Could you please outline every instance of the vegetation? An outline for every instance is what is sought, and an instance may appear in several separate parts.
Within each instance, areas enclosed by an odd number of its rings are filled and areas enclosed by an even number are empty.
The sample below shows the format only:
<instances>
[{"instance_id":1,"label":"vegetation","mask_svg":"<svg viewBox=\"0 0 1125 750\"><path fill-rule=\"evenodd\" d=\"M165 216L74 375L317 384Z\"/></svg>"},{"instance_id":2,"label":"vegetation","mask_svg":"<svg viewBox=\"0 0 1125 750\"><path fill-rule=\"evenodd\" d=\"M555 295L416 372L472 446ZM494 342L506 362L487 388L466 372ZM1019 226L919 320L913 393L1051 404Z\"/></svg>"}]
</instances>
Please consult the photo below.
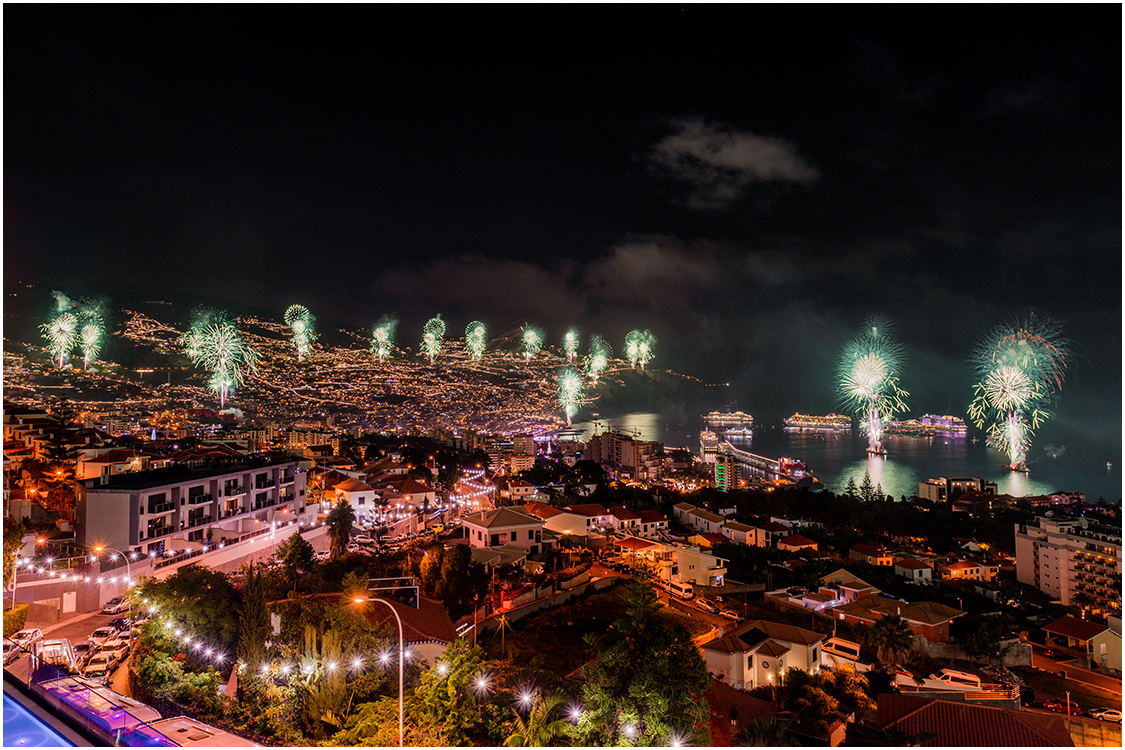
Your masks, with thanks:
<instances>
[{"instance_id":1,"label":"vegetation","mask_svg":"<svg viewBox=\"0 0 1125 750\"><path fill-rule=\"evenodd\" d=\"M355 511L348 502L340 502L333 506L327 517L326 521L330 538L330 556L332 560L338 560L346 554L346 549L355 520Z\"/></svg>"},{"instance_id":2,"label":"vegetation","mask_svg":"<svg viewBox=\"0 0 1125 750\"><path fill-rule=\"evenodd\" d=\"M3 549L4 553L3 564L3 586L7 586L16 570L16 560L22 546L23 534L23 527L9 516L4 518L3 535Z\"/></svg>"},{"instance_id":3,"label":"vegetation","mask_svg":"<svg viewBox=\"0 0 1125 750\"><path fill-rule=\"evenodd\" d=\"M625 601L629 605L624 617L614 622L606 633L589 633L585 638L594 659L581 670L585 681L582 690L583 711L576 727L580 744L593 745L630 743L660 744L676 741L702 745L710 744L709 711L704 695L712 680L701 656L684 627L670 624L659 612L661 605L652 589L646 583L626 583Z\"/></svg>"},{"instance_id":4,"label":"vegetation","mask_svg":"<svg viewBox=\"0 0 1125 750\"><path fill-rule=\"evenodd\" d=\"M878 658L886 670L891 671L895 665L905 662L913 650L914 642L914 636L906 622L898 615L887 615L875 621L867 630L867 643L876 649Z\"/></svg>"},{"instance_id":5,"label":"vegetation","mask_svg":"<svg viewBox=\"0 0 1125 750\"><path fill-rule=\"evenodd\" d=\"M825 732L836 722L845 720L854 713L873 710L876 705L868 693L868 679L850 666L834 669L826 669L814 676L793 667L786 672L783 683L785 696L779 716L785 718L790 718L820 734Z\"/></svg>"},{"instance_id":6,"label":"vegetation","mask_svg":"<svg viewBox=\"0 0 1125 750\"><path fill-rule=\"evenodd\" d=\"M27 604L17 604L10 607L4 607L3 622L3 636L7 638L23 629L26 623L29 607Z\"/></svg>"},{"instance_id":7,"label":"vegetation","mask_svg":"<svg viewBox=\"0 0 1125 750\"><path fill-rule=\"evenodd\" d=\"M570 725L566 720L554 718L564 699L558 695L538 695L531 703L526 721L516 708L511 709L515 715L515 725L513 731L504 742L504 746L523 747L539 747L550 746L569 733Z\"/></svg>"},{"instance_id":8,"label":"vegetation","mask_svg":"<svg viewBox=\"0 0 1125 750\"><path fill-rule=\"evenodd\" d=\"M236 653L239 637L241 598L228 576L203 566L193 564L182 568L164 580L146 578L134 590L133 601L145 601L173 619L176 623L213 647L229 655ZM189 650L184 656L188 661L201 659L200 652ZM196 661L202 666L204 661Z\"/></svg>"}]
</instances>

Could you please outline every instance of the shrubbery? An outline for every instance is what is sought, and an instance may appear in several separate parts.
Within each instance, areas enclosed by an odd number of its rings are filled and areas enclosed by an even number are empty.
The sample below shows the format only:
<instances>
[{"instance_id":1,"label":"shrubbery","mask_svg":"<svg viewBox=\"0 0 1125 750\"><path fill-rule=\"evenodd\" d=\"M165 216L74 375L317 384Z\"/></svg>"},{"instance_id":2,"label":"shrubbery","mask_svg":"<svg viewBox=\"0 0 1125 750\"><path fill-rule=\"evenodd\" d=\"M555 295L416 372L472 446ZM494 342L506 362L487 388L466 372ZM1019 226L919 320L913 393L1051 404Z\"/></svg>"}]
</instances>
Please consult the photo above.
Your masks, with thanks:
<instances>
[{"instance_id":1,"label":"shrubbery","mask_svg":"<svg viewBox=\"0 0 1125 750\"><path fill-rule=\"evenodd\" d=\"M26 623L29 607L27 604L18 604L12 607L7 607L4 609L3 622L3 636L7 638L24 628Z\"/></svg>"}]
</instances>

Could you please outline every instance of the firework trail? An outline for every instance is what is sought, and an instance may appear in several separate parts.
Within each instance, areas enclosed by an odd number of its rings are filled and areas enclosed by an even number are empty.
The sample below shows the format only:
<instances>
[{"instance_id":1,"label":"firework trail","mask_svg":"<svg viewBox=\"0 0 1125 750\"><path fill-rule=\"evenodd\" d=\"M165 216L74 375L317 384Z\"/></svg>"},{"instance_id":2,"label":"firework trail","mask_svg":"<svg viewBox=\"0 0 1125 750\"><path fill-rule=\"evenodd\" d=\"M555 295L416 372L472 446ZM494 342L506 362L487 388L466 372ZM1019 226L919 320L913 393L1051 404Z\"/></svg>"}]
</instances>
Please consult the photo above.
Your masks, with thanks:
<instances>
[{"instance_id":1,"label":"firework trail","mask_svg":"<svg viewBox=\"0 0 1125 750\"><path fill-rule=\"evenodd\" d=\"M580 341L580 337L577 329L571 328L564 334L563 341L563 348L567 357L568 363L573 362L579 348Z\"/></svg>"},{"instance_id":2,"label":"firework trail","mask_svg":"<svg viewBox=\"0 0 1125 750\"><path fill-rule=\"evenodd\" d=\"M61 313L69 311L76 305L66 294L56 290L51 293L54 298L56 307L55 312L57 313Z\"/></svg>"},{"instance_id":3,"label":"firework trail","mask_svg":"<svg viewBox=\"0 0 1125 750\"><path fill-rule=\"evenodd\" d=\"M65 356L73 349L78 342L79 318L71 312L61 312L48 322L40 326L53 359L57 358L58 368L62 368Z\"/></svg>"},{"instance_id":4,"label":"firework trail","mask_svg":"<svg viewBox=\"0 0 1125 750\"><path fill-rule=\"evenodd\" d=\"M192 312L192 318L188 330L180 336L179 343L194 365L198 363L200 349L202 344L203 332L210 326L225 321L225 313L203 306L197 306Z\"/></svg>"},{"instance_id":5,"label":"firework trail","mask_svg":"<svg viewBox=\"0 0 1125 750\"><path fill-rule=\"evenodd\" d=\"M373 328L370 351L375 354L379 361L383 362L393 349L393 342L398 320L385 314Z\"/></svg>"},{"instance_id":6,"label":"firework trail","mask_svg":"<svg viewBox=\"0 0 1125 750\"><path fill-rule=\"evenodd\" d=\"M986 429L989 444L1007 454L1010 470L1026 470L1025 462L1034 432L1051 414L1050 409L1064 382L1071 343L1064 337L1061 325L1050 319L1037 317L1033 312L1025 319L1002 324L989 331L974 350L972 357L979 380L974 387L975 396L968 410L969 417L978 428Z\"/></svg>"},{"instance_id":7,"label":"firework trail","mask_svg":"<svg viewBox=\"0 0 1125 750\"><path fill-rule=\"evenodd\" d=\"M260 357L257 351L245 345L237 328L232 322L221 320L208 326L202 331L198 357L200 363L212 372L209 382L209 388L220 396L220 408L224 408L227 399L235 387L243 384L248 373L255 372Z\"/></svg>"},{"instance_id":8,"label":"firework trail","mask_svg":"<svg viewBox=\"0 0 1125 750\"><path fill-rule=\"evenodd\" d=\"M483 355L487 344L487 330L485 324L479 321L473 321L467 327L465 331L465 348L474 361L479 361Z\"/></svg>"},{"instance_id":9,"label":"firework trail","mask_svg":"<svg viewBox=\"0 0 1125 750\"><path fill-rule=\"evenodd\" d=\"M882 318L873 317L864 322L864 331L846 343L840 355L837 372L839 393L846 408L857 414L862 429L868 436L868 451L877 454L885 453L882 441L884 425L895 413L907 410L903 398L910 394L899 388L897 374L902 358L902 346L893 338L891 325Z\"/></svg>"},{"instance_id":10,"label":"firework trail","mask_svg":"<svg viewBox=\"0 0 1125 750\"><path fill-rule=\"evenodd\" d=\"M650 331L633 330L625 337L625 353L630 362L631 367L635 367L639 363L643 371L646 364L654 357L655 338Z\"/></svg>"},{"instance_id":11,"label":"firework trail","mask_svg":"<svg viewBox=\"0 0 1125 750\"><path fill-rule=\"evenodd\" d=\"M572 368L566 368L558 378L556 382L558 394L558 402L564 411L567 419L567 426L571 425L572 417L576 414L584 399L584 384L582 376Z\"/></svg>"},{"instance_id":12,"label":"firework trail","mask_svg":"<svg viewBox=\"0 0 1125 750\"><path fill-rule=\"evenodd\" d=\"M594 384L598 381L599 374L607 368L612 354L612 350L609 344L598 334L594 334L590 340L589 351L586 365L588 374Z\"/></svg>"},{"instance_id":13,"label":"firework trail","mask_svg":"<svg viewBox=\"0 0 1125 750\"><path fill-rule=\"evenodd\" d=\"M525 326L521 338L524 348L525 361L529 362L539 351L543 342L543 330L532 326Z\"/></svg>"},{"instance_id":14,"label":"firework trail","mask_svg":"<svg viewBox=\"0 0 1125 750\"><path fill-rule=\"evenodd\" d=\"M287 309L284 315L285 323L290 326L292 333L292 341L297 351L299 361L303 360L304 356L310 351L317 338L314 329L315 318L305 306L298 304L294 304Z\"/></svg>"},{"instance_id":15,"label":"firework trail","mask_svg":"<svg viewBox=\"0 0 1125 750\"><path fill-rule=\"evenodd\" d=\"M435 317L430 319L425 325L422 346L423 351L429 359L431 366L442 349L444 336L446 331L446 324L441 318L440 314Z\"/></svg>"}]
</instances>

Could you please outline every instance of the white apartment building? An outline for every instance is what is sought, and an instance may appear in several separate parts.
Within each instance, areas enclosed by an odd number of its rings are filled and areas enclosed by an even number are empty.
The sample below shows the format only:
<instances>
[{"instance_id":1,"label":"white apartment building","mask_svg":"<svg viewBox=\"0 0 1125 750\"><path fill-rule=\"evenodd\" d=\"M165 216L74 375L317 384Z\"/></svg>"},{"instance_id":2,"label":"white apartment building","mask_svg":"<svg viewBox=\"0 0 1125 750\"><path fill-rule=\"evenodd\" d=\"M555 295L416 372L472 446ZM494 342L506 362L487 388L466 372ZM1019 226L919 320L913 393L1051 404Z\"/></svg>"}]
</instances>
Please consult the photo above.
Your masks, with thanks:
<instances>
[{"instance_id":1,"label":"white apartment building","mask_svg":"<svg viewBox=\"0 0 1125 750\"><path fill-rule=\"evenodd\" d=\"M205 539L217 543L225 540L234 541L267 528L273 523L292 521L304 513L306 475L298 470L296 461L272 462L250 461L197 469L180 464L149 471L104 476L78 483L75 513L75 529L78 543L91 547L100 546L143 555L161 554L174 549L200 549Z\"/></svg>"},{"instance_id":2,"label":"white apartment building","mask_svg":"<svg viewBox=\"0 0 1125 750\"><path fill-rule=\"evenodd\" d=\"M1121 532L1102 527L1083 518L1072 519L1039 517L1037 525L1015 524L1015 538L1017 579L1061 600L1064 605L1085 605L1095 614L1121 616Z\"/></svg>"}]
</instances>

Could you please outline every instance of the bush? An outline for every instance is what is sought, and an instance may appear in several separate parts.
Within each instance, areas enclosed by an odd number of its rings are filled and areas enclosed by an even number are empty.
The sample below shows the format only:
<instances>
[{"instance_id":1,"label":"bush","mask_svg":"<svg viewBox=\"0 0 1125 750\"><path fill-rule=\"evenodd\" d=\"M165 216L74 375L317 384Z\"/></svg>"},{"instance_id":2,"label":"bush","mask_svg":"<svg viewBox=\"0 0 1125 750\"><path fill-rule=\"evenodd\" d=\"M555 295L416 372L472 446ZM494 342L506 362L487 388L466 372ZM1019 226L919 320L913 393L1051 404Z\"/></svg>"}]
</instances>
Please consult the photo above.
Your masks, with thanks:
<instances>
[{"instance_id":1,"label":"bush","mask_svg":"<svg viewBox=\"0 0 1125 750\"><path fill-rule=\"evenodd\" d=\"M18 604L12 607L7 607L4 609L3 622L3 636L7 638L24 628L26 623L29 607L27 604Z\"/></svg>"}]
</instances>

